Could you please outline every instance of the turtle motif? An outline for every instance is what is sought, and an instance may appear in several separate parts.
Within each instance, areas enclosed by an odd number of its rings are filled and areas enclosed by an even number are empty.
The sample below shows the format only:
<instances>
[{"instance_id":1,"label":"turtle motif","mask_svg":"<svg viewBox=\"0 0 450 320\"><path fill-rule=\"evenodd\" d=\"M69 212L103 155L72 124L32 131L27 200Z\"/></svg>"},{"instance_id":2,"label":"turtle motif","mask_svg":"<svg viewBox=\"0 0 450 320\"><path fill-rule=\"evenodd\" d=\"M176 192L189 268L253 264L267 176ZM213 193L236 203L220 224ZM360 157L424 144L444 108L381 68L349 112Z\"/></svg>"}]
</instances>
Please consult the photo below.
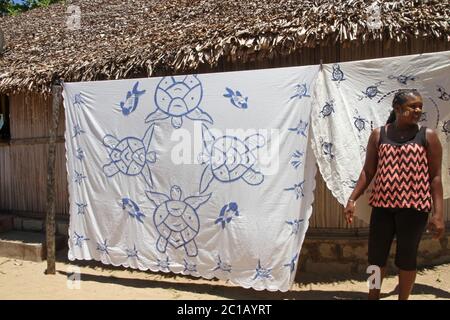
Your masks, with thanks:
<instances>
[{"instance_id":1,"label":"turtle motif","mask_svg":"<svg viewBox=\"0 0 450 320\"><path fill-rule=\"evenodd\" d=\"M418 78L414 76L401 75L397 76L391 75L387 77L389 78L387 79L395 79L400 83L404 85L407 85L408 83L408 81L414 81Z\"/></svg>"},{"instance_id":2,"label":"turtle motif","mask_svg":"<svg viewBox=\"0 0 450 320\"><path fill-rule=\"evenodd\" d=\"M297 98L301 99L303 97L310 97L310 96L307 91L307 85L305 84L297 84L295 87L295 94L289 98L292 99Z\"/></svg>"},{"instance_id":3,"label":"turtle motif","mask_svg":"<svg viewBox=\"0 0 450 320\"><path fill-rule=\"evenodd\" d=\"M165 254L168 244L177 249L184 246L186 254L191 257L198 255L197 246L195 242L195 238L199 231L200 225L197 210L200 206L209 200L211 194L200 196L194 196L188 197L182 200L182 191L179 186L173 185L170 191L170 196L161 193L146 191L146 194L150 201L154 203L156 207L153 216L153 220L159 235L156 245L158 251Z\"/></svg>"},{"instance_id":4,"label":"turtle motif","mask_svg":"<svg viewBox=\"0 0 450 320\"><path fill-rule=\"evenodd\" d=\"M320 141L322 149L323 152L325 156L329 156L331 160L332 159L336 156L332 153L333 143L324 141L321 137Z\"/></svg>"},{"instance_id":5,"label":"turtle motif","mask_svg":"<svg viewBox=\"0 0 450 320\"><path fill-rule=\"evenodd\" d=\"M383 83L383 81L379 81L373 85L367 87L365 91L362 91L363 95L360 95L358 99L359 100L366 98L372 99L382 92L377 88Z\"/></svg>"},{"instance_id":6,"label":"turtle motif","mask_svg":"<svg viewBox=\"0 0 450 320\"><path fill-rule=\"evenodd\" d=\"M344 77L344 73L341 69L339 64L333 64L332 69L332 81L337 81L338 83L338 85L341 81L346 80Z\"/></svg>"},{"instance_id":7,"label":"turtle motif","mask_svg":"<svg viewBox=\"0 0 450 320\"><path fill-rule=\"evenodd\" d=\"M443 124L442 131L443 132L446 134L447 138L447 140L450 136L450 120L445 120Z\"/></svg>"},{"instance_id":8,"label":"turtle motif","mask_svg":"<svg viewBox=\"0 0 450 320\"><path fill-rule=\"evenodd\" d=\"M146 117L145 122L147 123L170 118L172 126L177 129L182 126L184 117L193 120L205 121L211 124L214 122L211 117L199 107L203 96L203 89L202 84L196 75L187 75L189 76L165 77L159 82L155 91L154 99L157 109Z\"/></svg>"},{"instance_id":9,"label":"turtle motif","mask_svg":"<svg viewBox=\"0 0 450 320\"><path fill-rule=\"evenodd\" d=\"M324 118L331 115L331 114L335 112L334 109L334 100L329 100L331 101L327 101L323 107L320 113L322 116Z\"/></svg>"},{"instance_id":10,"label":"turtle motif","mask_svg":"<svg viewBox=\"0 0 450 320\"><path fill-rule=\"evenodd\" d=\"M85 101L81 93L82 92L75 94L72 101L73 105L79 108L85 106Z\"/></svg>"},{"instance_id":11,"label":"turtle motif","mask_svg":"<svg viewBox=\"0 0 450 320\"><path fill-rule=\"evenodd\" d=\"M130 176L142 176L149 187L152 188L153 184L150 168L150 164L155 163L156 161L156 153L149 149L154 130L154 125L151 125L147 130L143 138L141 139L134 137L127 137L120 140L113 136L108 134L103 139L103 145L107 148L111 162L103 166L103 171L107 177L112 177L120 172L123 174Z\"/></svg>"},{"instance_id":12,"label":"turtle motif","mask_svg":"<svg viewBox=\"0 0 450 320\"><path fill-rule=\"evenodd\" d=\"M437 90L440 94L439 99L443 100L444 101L449 101L450 99L450 94L446 92L446 91L443 87L439 86L437 86L438 88Z\"/></svg>"},{"instance_id":13,"label":"turtle motif","mask_svg":"<svg viewBox=\"0 0 450 320\"><path fill-rule=\"evenodd\" d=\"M299 123L298 123L297 127L287 129L290 131L296 132L297 135L301 135L305 137L307 137L307 130L309 123L304 121L300 119Z\"/></svg>"},{"instance_id":14,"label":"turtle motif","mask_svg":"<svg viewBox=\"0 0 450 320\"><path fill-rule=\"evenodd\" d=\"M356 115L358 116L354 117L354 125L357 129L360 132L366 129L365 124L370 122L368 120L361 117L362 116Z\"/></svg>"},{"instance_id":15,"label":"turtle motif","mask_svg":"<svg viewBox=\"0 0 450 320\"><path fill-rule=\"evenodd\" d=\"M97 246L96 250L99 251L100 251L101 254L104 254L109 255L109 250L108 252L109 246L107 243L107 239L105 239L104 242L97 242Z\"/></svg>"},{"instance_id":16,"label":"turtle motif","mask_svg":"<svg viewBox=\"0 0 450 320\"><path fill-rule=\"evenodd\" d=\"M227 135L217 138L208 129L204 124L202 125L203 153L199 155L201 163L206 165L202 174L199 189L201 193L205 192L214 179L224 183L228 183L236 181L242 178L248 185L260 185L264 180L263 174L256 169L256 157L252 151L265 146L265 137L259 134L254 134L249 136L242 141L236 137Z\"/></svg>"},{"instance_id":17,"label":"turtle motif","mask_svg":"<svg viewBox=\"0 0 450 320\"><path fill-rule=\"evenodd\" d=\"M220 270L226 272L231 272L232 270L232 266L229 264L222 261L220 255L218 255L218 258L217 265L213 270L213 271Z\"/></svg>"},{"instance_id":18,"label":"turtle motif","mask_svg":"<svg viewBox=\"0 0 450 320\"><path fill-rule=\"evenodd\" d=\"M298 254L296 254L290 261L290 262L283 265L284 267L288 267L290 268L290 272L293 273L295 270L295 265L297 260Z\"/></svg>"},{"instance_id":19,"label":"turtle motif","mask_svg":"<svg viewBox=\"0 0 450 320\"><path fill-rule=\"evenodd\" d=\"M261 264L260 260L258 260L258 264L255 270L256 272L252 280L261 279L271 279L273 278L271 274L272 270L272 268L265 268L261 266Z\"/></svg>"},{"instance_id":20,"label":"turtle motif","mask_svg":"<svg viewBox=\"0 0 450 320\"><path fill-rule=\"evenodd\" d=\"M293 187L285 188L284 191L292 191L295 193L297 201L300 197L304 197L304 186L305 180L302 181L297 184L293 184L295 185Z\"/></svg>"}]
</instances>

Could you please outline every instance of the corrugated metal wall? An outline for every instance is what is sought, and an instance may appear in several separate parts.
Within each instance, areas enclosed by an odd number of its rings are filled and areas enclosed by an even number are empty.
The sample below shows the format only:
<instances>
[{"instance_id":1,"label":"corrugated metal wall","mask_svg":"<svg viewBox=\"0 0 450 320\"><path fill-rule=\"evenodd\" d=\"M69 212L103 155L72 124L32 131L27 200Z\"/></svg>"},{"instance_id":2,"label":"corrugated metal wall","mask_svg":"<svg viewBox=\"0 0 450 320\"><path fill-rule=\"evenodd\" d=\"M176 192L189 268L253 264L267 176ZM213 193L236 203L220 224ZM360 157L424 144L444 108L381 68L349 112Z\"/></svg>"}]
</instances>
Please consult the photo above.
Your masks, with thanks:
<instances>
[{"instance_id":1,"label":"corrugated metal wall","mask_svg":"<svg viewBox=\"0 0 450 320\"><path fill-rule=\"evenodd\" d=\"M11 145L0 145L0 211L9 210L23 215L43 217L46 209L46 192L48 137L51 120L51 99L46 100L41 96L34 94L18 94L10 97L11 139ZM338 45L303 49L288 56L270 59L250 61L243 63L236 61L221 61L217 67L201 66L198 71L199 73L279 67L318 64L321 60L326 63L377 58L419 53L450 50L450 42L418 39L407 43L383 42L371 42L364 45L353 44L349 46ZM348 227L342 217L343 208L333 197L318 172L315 195L314 212L310 222L310 228L326 228L331 230L367 228L366 223L358 222ZM64 115L61 111L60 125L58 132L57 161L56 179L57 183L57 197L56 210L58 216L68 217L68 199L64 144L62 137L64 132ZM450 200L446 200L445 207L446 220L450 222Z\"/></svg>"}]
</instances>

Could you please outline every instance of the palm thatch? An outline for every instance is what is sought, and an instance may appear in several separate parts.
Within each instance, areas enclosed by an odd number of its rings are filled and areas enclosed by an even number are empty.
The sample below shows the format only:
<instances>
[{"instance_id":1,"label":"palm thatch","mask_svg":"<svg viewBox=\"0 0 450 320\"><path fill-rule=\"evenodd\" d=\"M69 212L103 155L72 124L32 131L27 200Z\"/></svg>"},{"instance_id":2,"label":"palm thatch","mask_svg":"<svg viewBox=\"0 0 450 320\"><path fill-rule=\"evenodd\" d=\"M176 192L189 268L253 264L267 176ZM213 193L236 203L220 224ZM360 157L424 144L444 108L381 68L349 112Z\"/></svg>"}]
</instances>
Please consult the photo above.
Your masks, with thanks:
<instances>
[{"instance_id":1,"label":"palm thatch","mask_svg":"<svg viewBox=\"0 0 450 320\"><path fill-rule=\"evenodd\" d=\"M0 28L5 32L6 48L0 58L0 92L14 92L26 90L48 93L53 80L59 78L65 81L87 81L103 79L115 79L195 71L200 65L207 64L214 66L221 61L245 61L251 59L262 59L288 54L303 47L377 39L391 39L401 41L414 37L426 37L449 41L449 0L411 1L380 1L382 29L368 29L367 19L370 14L366 9L373 1L351 0L318 1L304 0L258 0L242 1L220 0L194 0L152 1L136 0L125 1L115 0L80 0L56 4L33 10L18 16L3 18L0 23ZM70 13L66 12L69 5L77 5L81 10L81 27L78 31L69 29L66 24Z\"/></svg>"}]
</instances>

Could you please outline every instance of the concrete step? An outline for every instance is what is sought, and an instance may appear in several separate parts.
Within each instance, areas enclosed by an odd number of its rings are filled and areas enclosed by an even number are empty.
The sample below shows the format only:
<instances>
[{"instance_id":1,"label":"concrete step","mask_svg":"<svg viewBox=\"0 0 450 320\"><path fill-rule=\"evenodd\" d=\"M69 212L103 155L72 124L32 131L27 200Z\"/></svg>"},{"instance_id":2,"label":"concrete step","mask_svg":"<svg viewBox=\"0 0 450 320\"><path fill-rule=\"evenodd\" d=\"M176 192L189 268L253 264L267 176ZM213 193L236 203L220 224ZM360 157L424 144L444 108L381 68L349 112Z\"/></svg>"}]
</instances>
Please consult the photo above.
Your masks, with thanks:
<instances>
[{"instance_id":1,"label":"concrete step","mask_svg":"<svg viewBox=\"0 0 450 320\"><path fill-rule=\"evenodd\" d=\"M0 233L5 232L12 230L13 230L13 217L12 215L0 214Z\"/></svg>"},{"instance_id":2,"label":"concrete step","mask_svg":"<svg viewBox=\"0 0 450 320\"><path fill-rule=\"evenodd\" d=\"M17 259L39 262L43 261L46 257L45 234L35 232L13 231L0 233L0 256ZM67 245L67 238L63 236L56 236L55 242L57 251L66 247Z\"/></svg>"}]
</instances>

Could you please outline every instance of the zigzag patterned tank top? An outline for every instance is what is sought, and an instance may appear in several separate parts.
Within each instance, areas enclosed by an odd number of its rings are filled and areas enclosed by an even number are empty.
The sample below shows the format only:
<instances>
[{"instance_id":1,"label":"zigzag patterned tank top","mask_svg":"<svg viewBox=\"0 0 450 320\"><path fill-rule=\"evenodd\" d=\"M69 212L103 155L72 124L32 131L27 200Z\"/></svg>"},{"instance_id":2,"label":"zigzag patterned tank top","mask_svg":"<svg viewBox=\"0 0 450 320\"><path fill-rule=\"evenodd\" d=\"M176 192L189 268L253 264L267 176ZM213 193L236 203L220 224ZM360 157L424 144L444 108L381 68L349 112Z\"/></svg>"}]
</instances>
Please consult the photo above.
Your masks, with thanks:
<instances>
[{"instance_id":1,"label":"zigzag patterned tank top","mask_svg":"<svg viewBox=\"0 0 450 320\"><path fill-rule=\"evenodd\" d=\"M385 127L383 126L380 131L380 138L378 150L378 163L373 190L369 200L369 204L374 207L395 208L413 208L420 211L431 212L431 189L426 147L426 127L421 127L416 134L411 140L401 143L396 142L392 140L387 136Z\"/></svg>"}]
</instances>

